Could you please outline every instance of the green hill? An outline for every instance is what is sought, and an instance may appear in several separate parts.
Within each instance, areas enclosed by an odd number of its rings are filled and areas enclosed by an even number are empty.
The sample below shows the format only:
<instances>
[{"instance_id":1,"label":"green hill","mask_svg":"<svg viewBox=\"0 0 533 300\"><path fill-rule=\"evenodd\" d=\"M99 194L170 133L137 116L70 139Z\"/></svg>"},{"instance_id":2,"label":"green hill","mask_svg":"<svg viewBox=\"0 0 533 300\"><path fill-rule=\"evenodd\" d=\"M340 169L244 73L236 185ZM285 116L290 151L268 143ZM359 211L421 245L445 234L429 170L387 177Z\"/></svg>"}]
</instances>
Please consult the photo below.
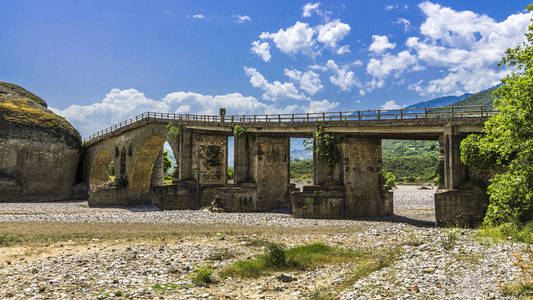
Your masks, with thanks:
<instances>
[{"instance_id":1,"label":"green hill","mask_svg":"<svg viewBox=\"0 0 533 300\"><path fill-rule=\"evenodd\" d=\"M449 106L465 106L486 105L492 105L494 101L494 99L492 96L493 91L499 86L496 86L489 89L479 92L455 103L448 105Z\"/></svg>"}]
</instances>

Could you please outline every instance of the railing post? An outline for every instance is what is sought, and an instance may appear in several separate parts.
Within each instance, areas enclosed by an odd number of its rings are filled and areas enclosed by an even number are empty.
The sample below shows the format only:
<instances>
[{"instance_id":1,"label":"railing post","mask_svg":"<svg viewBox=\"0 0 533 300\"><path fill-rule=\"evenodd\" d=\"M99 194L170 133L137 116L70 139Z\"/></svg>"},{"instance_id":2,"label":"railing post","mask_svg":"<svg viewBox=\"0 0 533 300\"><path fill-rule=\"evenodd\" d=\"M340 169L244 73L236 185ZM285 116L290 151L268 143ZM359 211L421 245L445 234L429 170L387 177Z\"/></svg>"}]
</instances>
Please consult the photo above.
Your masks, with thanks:
<instances>
[{"instance_id":1,"label":"railing post","mask_svg":"<svg viewBox=\"0 0 533 300\"><path fill-rule=\"evenodd\" d=\"M307 113L306 116L307 122L309 122L309 113Z\"/></svg>"},{"instance_id":2,"label":"railing post","mask_svg":"<svg viewBox=\"0 0 533 300\"><path fill-rule=\"evenodd\" d=\"M282 115L278 114L278 123L281 123L281 116Z\"/></svg>"},{"instance_id":3,"label":"railing post","mask_svg":"<svg viewBox=\"0 0 533 300\"><path fill-rule=\"evenodd\" d=\"M326 121L325 114L326 113L322 113L323 121Z\"/></svg>"},{"instance_id":4,"label":"railing post","mask_svg":"<svg viewBox=\"0 0 533 300\"><path fill-rule=\"evenodd\" d=\"M292 114L291 118L291 122L294 122L294 114Z\"/></svg>"},{"instance_id":5,"label":"railing post","mask_svg":"<svg viewBox=\"0 0 533 300\"><path fill-rule=\"evenodd\" d=\"M454 119L455 115L455 113L454 106L451 107L452 111L452 121Z\"/></svg>"},{"instance_id":6,"label":"railing post","mask_svg":"<svg viewBox=\"0 0 533 300\"><path fill-rule=\"evenodd\" d=\"M400 116L401 118L399 119L403 120L403 109L400 109Z\"/></svg>"},{"instance_id":7,"label":"railing post","mask_svg":"<svg viewBox=\"0 0 533 300\"><path fill-rule=\"evenodd\" d=\"M424 116L426 120L427 118L427 108L424 108Z\"/></svg>"},{"instance_id":8,"label":"railing post","mask_svg":"<svg viewBox=\"0 0 533 300\"><path fill-rule=\"evenodd\" d=\"M481 106L480 108L481 118L483 118L484 108L484 106Z\"/></svg>"},{"instance_id":9,"label":"railing post","mask_svg":"<svg viewBox=\"0 0 533 300\"><path fill-rule=\"evenodd\" d=\"M377 110L377 120L380 120L381 118L381 111L379 110Z\"/></svg>"},{"instance_id":10,"label":"railing post","mask_svg":"<svg viewBox=\"0 0 533 300\"><path fill-rule=\"evenodd\" d=\"M358 120L361 121L361 113L362 112L358 111Z\"/></svg>"},{"instance_id":11,"label":"railing post","mask_svg":"<svg viewBox=\"0 0 533 300\"><path fill-rule=\"evenodd\" d=\"M342 113L343 112L339 112L340 121L342 121L343 118Z\"/></svg>"}]
</instances>

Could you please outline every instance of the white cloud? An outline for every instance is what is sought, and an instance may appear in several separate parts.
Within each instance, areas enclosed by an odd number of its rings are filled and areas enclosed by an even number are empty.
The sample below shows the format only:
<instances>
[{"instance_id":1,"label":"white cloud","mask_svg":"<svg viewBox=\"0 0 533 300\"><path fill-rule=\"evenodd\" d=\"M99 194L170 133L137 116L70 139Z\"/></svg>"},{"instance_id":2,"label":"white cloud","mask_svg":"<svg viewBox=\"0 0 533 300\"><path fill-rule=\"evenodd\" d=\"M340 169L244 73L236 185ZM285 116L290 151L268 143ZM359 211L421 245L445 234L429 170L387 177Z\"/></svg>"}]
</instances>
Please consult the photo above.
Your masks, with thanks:
<instances>
[{"instance_id":1,"label":"white cloud","mask_svg":"<svg viewBox=\"0 0 533 300\"><path fill-rule=\"evenodd\" d=\"M338 47L339 42L343 40L352 28L347 24L340 22L338 19L313 27L306 23L297 22L292 26L285 29L279 29L277 33L263 32L260 36L260 40L272 40L275 46L284 53L294 55L300 53L314 58L322 53L321 44L324 48L328 48L334 53L341 55L350 52L349 46L345 45Z\"/></svg>"},{"instance_id":2,"label":"white cloud","mask_svg":"<svg viewBox=\"0 0 533 300\"><path fill-rule=\"evenodd\" d=\"M295 87L293 83L287 82L282 83L278 81L274 81L271 83L266 80L262 74L258 72L255 68L250 68L245 66L244 69L247 76L250 77L250 82L252 86L260 89L263 91L262 98L266 100L274 101L286 99L303 100L309 100L309 98L303 94Z\"/></svg>"},{"instance_id":3,"label":"white cloud","mask_svg":"<svg viewBox=\"0 0 533 300\"><path fill-rule=\"evenodd\" d=\"M427 1L418 5L426 17L420 28L423 38L411 37L406 41L406 46L414 50L418 60L428 66L442 68L447 74L443 77L428 81L426 86L422 83L411 84L411 89L422 95L437 94L461 94L465 92L475 92L495 85L506 73L501 70L496 70L496 65L504 55L507 48L516 46L522 42L533 13L519 13L511 15L503 21L498 22L486 15L480 15L470 11L456 11L447 7Z\"/></svg>"},{"instance_id":4,"label":"white cloud","mask_svg":"<svg viewBox=\"0 0 533 300\"><path fill-rule=\"evenodd\" d=\"M328 60L326 64L327 68L335 73L335 75L330 76L330 82L335 85L341 88L342 91L346 92L350 91L354 86L361 87L361 84L355 75L354 72L349 70L349 65L338 66L334 60Z\"/></svg>"},{"instance_id":5,"label":"white cloud","mask_svg":"<svg viewBox=\"0 0 533 300\"><path fill-rule=\"evenodd\" d=\"M313 49L315 42L313 37L315 33L314 29L310 27L307 23L296 22L296 24L290 27L285 30L281 29L276 33L263 32L260 36L261 39L271 39L279 50L287 54L295 54L300 52L310 56L315 56L315 52Z\"/></svg>"},{"instance_id":6,"label":"white cloud","mask_svg":"<svg viewBox=\"0 0 533 300\"><path fill-rule=\"evenodd\" d=\"M318 34L317 39L320 42L331 48L336 48L339 41L343 40L346 35L350 32L351 28L349 25L341 22L337 19L337 20L332 21L322 25L318 25L316 28Z\"/></svg>"},{"instance_id":7,"label":"white cloud","mask_svg":"<svg viewBox=\"0 0 533 300\"><path fill-rule=\"evenodd\" d=\"M318 13L316 14L321 14L319 9L318 9L320 5L320 2L315 2L317 3L308 3L303 6L302 18L303 17L311 17L313 11Z\"/></svg>"},{"instance_id":8,"label":"white cloud","mask_svg":"<svg viewBox=\"0 0 533 300\"><path fill-rule=\"evenodd\" d=\"M204 114L216 115L220 107L226 107L228 114L267 114L301 112L317 109L326 111L337 106L339 103L332 103L326 100L320 101L311 101L303 106L291 105L280 107L263 103L251 96L244 96L239 93L233 93L222 95L204 95L199 93L179 91L170 93L158 101L147 97L141 92L135 89L112 89L101 101L88 105L72 105L63 110L51 108L54 112L66 118L77 128L84 137L90 134L145 112Z\"/></svg>"},{"instance_id":9,"label":"white cloud","mask_svg":"<svg viewBox=\"0 0 533 300\"><path fill-rule=\"evenodd\" d=\"M371 75L375 78L383 79L395 71L397 75L398 74L406 70L410 66L416 64L417 61L416 56L412 55L409 51L405 50L400 52L396 55L388 54L383 55L382 59L371 58L367 66L367 73Z\"/></svg>"},{"instance_id":10,"label":"white cloud","mask_svg":"<svg viewBox=\"0 0 533 300\"><path fill-rule=\"evenodd\" d=\"M396 104L395 100L388 100L390 101L386 101L381 107L382 110L390 110L401 109L401 106L397 105L399 104Z\"/></svg>"},{"instance_id":11,"label":"white cloud","mask_svg":"<svg viewBox=\"0 0 533 300\"><path fill-rule=\"evenodd\" d=\"M311 95L315 94L323 88L320 78L319 74L318 74L311 70L304 72L297 70L284 69L284 74L290 78L290 79L299 84L300 89L306 92Z\"/></svg>"},{"instance_id":12,"label":"white cloud","mask_svg":"<svg viewBox=\"0 0 533 300\"><path fill-rule=\"evenodd\" d=\"M241 24L245 22L250 22L252 18L246 15L233 15L234 19L234 22L237 23Z\"/></svg>"},{"instance_id":13,"label":"white cloud","mask_svg":"<svg viewBox=\"0 0 533 300\"><path fill-rule=\"evenodd\" d=\"M396 9L400 8L399 7L398 5L386 5L385 8L385 10L390 11Z\"/></svg>"},{"instance_id":14,"label":"white cloud","mask_svg":"<svg viewBox=\"0 0 533 300\"><path fill-rule=\"evenodd\" d=\"M270 48L270 44L267 42L254 41L253 43L252 41L252 46L251 51L262 58L265 62L267 62L271 59Z\"/></svg>"},{"instance_id":15,"label":"white cloud","mask_svg":"<svg viewBox=\"0 0 533 300\"><path fill-rule=\"evenodd\" d=\"M339 55L345 54L346 53L350 53L351 51L348 45L344 45L337 49L336 53Z\"/></svg>"},{"instance_id":16,"label":"white cloud","mask_svg":"<svg viewBox=\"0 0 533 300\"><path fill-rule=\"evenodd\" d=\"M304 112L326 112L331 111L339 106L339 102L331 102L327 100L323 100L321 101L310 101L308 105L307 106L303 106L299 109Z\"/></svg>"},{"instance_id":17,"label":"white cloud","mask_svg":"<svg viewBox=\"0 0 533 300\"><path fill-rule=\"evenodd\" d=\"M410 31L411 27L411 22L408 20L404 18L399 18L393 23L398 24L402 24L404 26L404 30L405 32Z\"/></svg>"},{"instance_id":18,"label":"white cloud","mask_svg":"<svg viewBox=\"0 0 533 300\"><path fill-rule=\"evenodd\" d=\"M397 46L396 45L395 43L390 43L387 37L388 36L373 35L372 38L372 42L369 48L369 51L379 54L383 53L385 50L389 49L393 49Z\"/></svg>"},{"instance_id":19,"label":"white cloud","mask_svg":"<svg viewBox=\"0 0 533 300\"><path fill-rule=\"evenodd\" d=\"M206 18L205 15L199 14L193 14L195 15L190 16L192 15L186 15L187 18L200 19L204 19Z\"/></svg>"}]
</instances>

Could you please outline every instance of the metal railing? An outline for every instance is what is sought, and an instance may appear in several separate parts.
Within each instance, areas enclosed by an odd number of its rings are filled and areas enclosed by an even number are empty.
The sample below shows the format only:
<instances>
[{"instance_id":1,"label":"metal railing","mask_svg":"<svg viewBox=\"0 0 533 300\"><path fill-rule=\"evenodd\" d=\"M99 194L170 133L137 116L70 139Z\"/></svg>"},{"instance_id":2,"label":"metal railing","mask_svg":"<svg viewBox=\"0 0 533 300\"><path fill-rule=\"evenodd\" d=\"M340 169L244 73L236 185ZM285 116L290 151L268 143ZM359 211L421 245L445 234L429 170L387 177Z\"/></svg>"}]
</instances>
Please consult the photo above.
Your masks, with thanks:
<instances>
[{"instance_id":1,"label":"metal railing","mask_svg":"<svg viewBox=\"0 0 533 300\"><path fill-rule=\"evenodd\" d=\"M238 123L243 124L266 123L320 122L343 121L396 120L429 119L479 118L484 118L489 117L497 113L493 105L480 105L478 106L457 106L434 108L411 108L380 110L373 110L334 112L312 113L249 115L238 115L226 116L222 119L220 115L206 115L180 114L149 112L141 114L97 132L85 138L85 142L91 141L97 138L114 132L124 127L147 119L176 120L196 122Z\"/></svg>"}]
</instances>

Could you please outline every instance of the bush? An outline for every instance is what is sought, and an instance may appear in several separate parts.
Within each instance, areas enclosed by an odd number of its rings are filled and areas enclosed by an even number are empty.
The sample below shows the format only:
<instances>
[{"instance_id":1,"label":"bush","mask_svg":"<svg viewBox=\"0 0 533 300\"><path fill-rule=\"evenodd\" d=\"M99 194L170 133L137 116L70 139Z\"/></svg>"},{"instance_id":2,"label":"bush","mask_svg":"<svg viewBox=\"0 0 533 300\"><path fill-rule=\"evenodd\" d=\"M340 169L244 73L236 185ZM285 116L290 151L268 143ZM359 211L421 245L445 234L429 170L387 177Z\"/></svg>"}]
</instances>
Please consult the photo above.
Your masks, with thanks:
<instances>
[{"instance_id":1,"label":"bush","mask_svg":"<svg viewBox=\"0 0 533 300\"><path fill-rule=\"evenodd\" d=\"M277 244L271 244L267 246L266 253L264 257L265 262L267 267L282 268L286 266L285 248L283 245Z\"/></svg>"},{"instance_id":2,"label":"bush","mask_svg":"<svg viewBox=\"0 0 533 300\"><path fill-rule=\"evenodd\" d=\"M385 190L389 190L395 187L396 187L396 176L389 172L387 172L383 170L382 172L383 182L384 182L383 187Z\"/></svg>"},{"instance_id":3,"label":"bush","mask_svg":"<svg viewBox=\"0 0 533 300\"><path fill-rule=\"evenodd\" d=\"M213 277L213 268L209 266L205 266L203 267L199 267L195 269L195 273L192 278L192 281L194 285L199 286L207 286L212 283L216 283Z\"/></svg>"}]
</instances>

